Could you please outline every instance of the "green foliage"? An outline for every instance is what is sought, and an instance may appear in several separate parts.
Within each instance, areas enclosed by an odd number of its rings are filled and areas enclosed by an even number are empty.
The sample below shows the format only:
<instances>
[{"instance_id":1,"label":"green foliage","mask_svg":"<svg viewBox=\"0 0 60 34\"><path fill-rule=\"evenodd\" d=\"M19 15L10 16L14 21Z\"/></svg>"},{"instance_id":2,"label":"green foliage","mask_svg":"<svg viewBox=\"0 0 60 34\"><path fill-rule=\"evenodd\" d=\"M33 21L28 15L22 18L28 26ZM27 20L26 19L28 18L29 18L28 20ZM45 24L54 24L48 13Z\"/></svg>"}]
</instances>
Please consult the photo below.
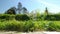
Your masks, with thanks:
<instances>
[{"instance_id":1,"label":"green foliage","mask_svg":"<svg viewBox=\"0 0 60 34\"><path fill-rule=\"evenodd\" d=\"M30 19L29 16L25 15L16 15L15 19L18 20L29 20Z\"/></svg>"},{"instance_id":2,"label":"green foliage","mask_svg":"<svg viewBox=\"0 0 60 34\"><path fill-rule=\"evenodd\" d=\"M33 11L29 14L27 14L28 12L27 13L28 10L24 7L22 7L22 5L19 1L18 6L18 8L12 7L5 12L5 14L0 14L0 30L11 31L18 31L25 32L32 31L30 32L37 31L60 31L60 14L52 14L48 13L48 9L46 7L45 12L44 14L40 14L39 11L41 10L37 10ZM16 11L17 11L19 12L20 13L16 15Z\"/></svg>"},{"instance_id":3,"label":"green foliage","mask_svg":"<svg viewBox=\"0 0 60 34\"><path fill-rule=\"evenodd\" d=\"M12 7L6 11L5 14L16 14L15 9L17 8L14 7Z\"/></svg>"},{"instance_id":4,"label":"green foliage","mask_svg":"<svg viewBox=\"0 0 60 34\"><path fill-rule=\"evenodd\" d=\"M59 24L60 21L55 21L50 23L49 24L49 25L47 29L49 31L60 31L60 22Z\"/></svg>"},{"instance_id":5,"label":"green foliage","mask_svg":"<svg viewBox=\"0 0 60 34\"><path fill-rule=\"evenodd\" d=\"M16 31L27 32L32 31L30 32L37 31L60 31L60 22L59 24L60 21L31 21L33 20L25 21L20 21L12 20L8 20L10 21L5 21L1 22L0 20L0 30L11 31Z\"/></svg>"},{"instance_id":6,"label":"green foliage","mask_svg":"<svg viewBox=\"0 0 60 34\"><path fill-rule=\"evenodd\" d=\"M18 22L14 20L12 21L8 21L0 22L0 30L12 31L20 31L21 28L20 27L21 24Z\"/></svg>"},{"instance_id":7,"label":"green foliage","mask_svg":"<svg viewBox=\"0 0 60 34\"><path fill-rule=\"evenodd\" d=\"M15 17L15 15L4 14L0 14L0 20L13 20Z\"/></svg>"},{"instance_id":8,"label":"green foliage","mask_svg":"<svg viewBox=\"0 0 60 34\"><path fill-rule=\"evenodd\" d=\"M25 15L16 15L4 14L0 14L0 20L14 20L14 19L19 21L22 20L29 20L31 18L29 16Z\"/></svg>"},{"instance_id":9,"label":"green foliage","mask_svg":"<svg viewBox=\"0 0 60 34\"><path fill-rule=\"evenodd\" d=\"M23 10L22 14L23 13L24 14L28 14L27 10L28 11L25 7L22 8Z\"/></svg>"},{"instance_id":10,"label":"green foliage","mask_svg":"<svg viewBox=\"0 0 60 34\"><path fill-rule=\"evenodd\" d=\"M57 21L59 21L60 19L60 15L47 15L46 17L45 15L45 20Z\"/></svg>"},{"instance_id":11,"label":"green foliage","mask_svg":"<svg viewBox=\"0 0 60 34\"><path fill-rule=\"evenodd\" d=\"M43 14L48 15L48 10L46 6L45 11L45 13Z\"/></svg>"},{"instance_id":12,"label":"green foliage","mask_svg":"<svg viewBox=\"0 0 60 34\"><path fill-rule=\"evenodd\" d=\"M11 20L7 21L5 21L1 22L0 20L0 30L13 31L23 31L24 32L33 31L31 32L36 31L42 30L42 24L41 26L39 22L40 22L39 20L38 24L36 21L34 22L30 20L28 21L23 21L25 22L21 21Z\"/></svg>"}]
</instances>

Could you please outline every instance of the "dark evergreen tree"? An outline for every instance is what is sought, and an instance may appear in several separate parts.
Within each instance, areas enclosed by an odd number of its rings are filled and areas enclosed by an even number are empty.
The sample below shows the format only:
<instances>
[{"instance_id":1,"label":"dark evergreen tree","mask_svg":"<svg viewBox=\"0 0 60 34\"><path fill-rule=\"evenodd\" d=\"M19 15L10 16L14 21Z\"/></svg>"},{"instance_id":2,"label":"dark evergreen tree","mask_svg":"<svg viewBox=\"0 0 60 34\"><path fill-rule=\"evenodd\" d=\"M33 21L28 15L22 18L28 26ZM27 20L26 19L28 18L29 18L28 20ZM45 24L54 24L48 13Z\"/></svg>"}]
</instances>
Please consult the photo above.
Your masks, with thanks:
<instances>
[{"instance_id":1,"label":"dark evergreen tree","mask_svg":"<svg viewBox=\"0 0 60 34\"><path fill-rule=\"evenodd\" d=\"M48 10L46 6L45 10L45 14L48 15Z\"/></svg>"},{"instance_id":2,"label":"dark evergreen tree","mask_svg":"<svg viewBox=\"0 0 60 34\"><path fill-rule=\"evenodd\" d=\"M17 9L14 7L12 7L6 11L5 14L16 14L15 10Z\"/></svg>"}]
</instances>

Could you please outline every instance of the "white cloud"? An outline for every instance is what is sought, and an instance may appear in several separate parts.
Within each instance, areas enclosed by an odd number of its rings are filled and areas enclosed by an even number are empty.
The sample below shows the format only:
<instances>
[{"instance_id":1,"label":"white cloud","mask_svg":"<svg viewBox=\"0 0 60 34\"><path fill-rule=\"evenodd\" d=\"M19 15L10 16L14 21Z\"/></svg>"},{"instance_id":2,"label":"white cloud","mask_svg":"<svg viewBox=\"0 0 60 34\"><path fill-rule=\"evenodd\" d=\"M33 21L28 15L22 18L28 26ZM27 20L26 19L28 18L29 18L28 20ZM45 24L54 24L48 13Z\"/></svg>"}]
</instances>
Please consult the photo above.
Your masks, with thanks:
<instances>
[{"instance_id":1,"label":"white cloud","mask_svg":"<svg viewBox=\"0 0 60 34\"><path fill-rule=\"evenodd\" d=\"M49 11L53 13L54 11L54 13L58 13L60 11L60 7L58 5L51 3L41 0L37 0L38 2L43 4L49 8L50 8Z\"/></svg>"}]
</instances>

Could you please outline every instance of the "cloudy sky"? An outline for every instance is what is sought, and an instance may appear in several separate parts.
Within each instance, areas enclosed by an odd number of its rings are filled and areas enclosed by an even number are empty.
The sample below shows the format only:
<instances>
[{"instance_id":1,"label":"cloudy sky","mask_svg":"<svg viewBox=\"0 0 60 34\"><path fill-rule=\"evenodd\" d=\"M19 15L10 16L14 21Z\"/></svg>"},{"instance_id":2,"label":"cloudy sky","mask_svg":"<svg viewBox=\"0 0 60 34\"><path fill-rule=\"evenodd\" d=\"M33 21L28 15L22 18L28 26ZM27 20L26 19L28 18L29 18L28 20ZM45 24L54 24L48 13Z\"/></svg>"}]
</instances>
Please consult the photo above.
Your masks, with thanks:
<instances>
[{"instance_id":1,"label":"cloudy sky","mask_svg":"<svg viewBox=\"0 0 60 34\"><path fill-rule=\"evenodd\" d=\"M55 13L59 13L60 11L60 0L0 0L0 13L4 13L5 11L11 7L15 6L16 8L18 4L18 2L21 2L24 8L25 6L28 10L29 11L35 10L36 9L40 9L40 12L43 12L47 6L47 9L48 7L49 12Z\"/></svg>"}]
</instances>

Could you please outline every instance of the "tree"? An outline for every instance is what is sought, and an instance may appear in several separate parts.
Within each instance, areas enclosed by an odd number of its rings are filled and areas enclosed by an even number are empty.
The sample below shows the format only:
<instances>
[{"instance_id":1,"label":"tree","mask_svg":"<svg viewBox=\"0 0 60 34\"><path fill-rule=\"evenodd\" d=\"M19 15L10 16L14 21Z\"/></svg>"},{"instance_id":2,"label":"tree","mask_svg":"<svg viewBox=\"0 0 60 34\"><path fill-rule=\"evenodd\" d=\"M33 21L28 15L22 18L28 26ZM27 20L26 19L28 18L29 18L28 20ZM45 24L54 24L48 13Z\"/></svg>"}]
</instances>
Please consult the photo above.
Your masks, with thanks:
<instances>
[{"instance_id":1,"label":"tree","mask_svg":"<svg viewBox=\"0 0 60 34\"><path fill-rule=\"evenodd\" d=\"M6 11L5 14L16 14L15 10L17 9L14 7L12 7Z\"/></svg>"},{"instance_id":2,"label":"tree","mask_svg":"<svg viewBox=\"0 0 60 34\"><path fill-rule=\"evenodd\" d=\"M17 10L19 14L21 14L22 6L22 5L19 1Z\"/></svg>"},{"instance_id":3,"label":"tree","mask_svg":"<svg viewBox=\"0 0 60 34\"><path fill-rule=\"evenodd\" d=\"M45 11L45 15L48 15L48 10L46 6Z\"/></svg>"},{"instance_id":4,"label":"tree","mask_svg":"<svg viewBox=\"0 0 60 34\"><path fill-rule=\"evenodd\" d=\"M27 14L28 13L26 8L24 7L22 8L23 14Z\"/></svg>"}]
</instances>

